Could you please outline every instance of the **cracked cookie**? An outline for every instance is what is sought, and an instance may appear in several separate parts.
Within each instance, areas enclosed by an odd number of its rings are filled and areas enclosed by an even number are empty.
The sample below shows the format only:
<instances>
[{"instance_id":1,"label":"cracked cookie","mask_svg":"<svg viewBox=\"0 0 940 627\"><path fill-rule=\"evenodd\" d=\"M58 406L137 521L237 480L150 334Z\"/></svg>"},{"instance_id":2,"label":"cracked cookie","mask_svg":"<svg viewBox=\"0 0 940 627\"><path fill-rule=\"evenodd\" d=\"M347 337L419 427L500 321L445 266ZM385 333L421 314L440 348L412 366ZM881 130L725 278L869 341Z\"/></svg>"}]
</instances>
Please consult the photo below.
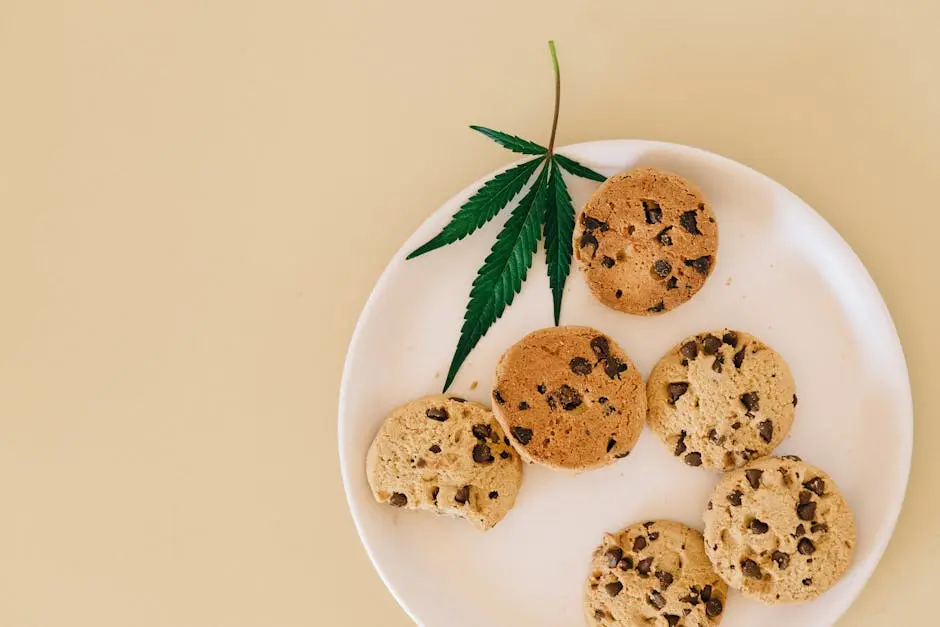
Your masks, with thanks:
<instances>
[{"instance_id":1,"label":"cracked cookie","mask_svg":"<svg viewBox=\"0 0 940 627\"><path fill-rule=\"evenodd\" d=\"M487 530L500 521L513 506L522 481L522 463L490 411L483 405L452 396L434 395L414 400L395 410L386 417L367 454L367 478L376 500L400 508L426 510L467 519L478 529Z\"/></svg>"},{"instance_id":2,"label":"cracked cookie","mask_svg":"<svg viewBox=\"0 0 940 627\"><path fill-rule=\"evenodd\" d=\"M852 512L835 483L826 473L794 456L762 458L745 467L725 474L716 486L704 514L706 550L718 573L731 587L767 604L810 601L826 591L846 572L852 560L856 541L856 530Z\"/></svg>"},{"instance_id":3,"label":"cracked cookie","mask_svg":"<svg viewBox=\"0 0 940 627\"><path fill-rule=\"evenodd\" d=\"M494 414L524 460L556 468L580 471L603 466L628 455L640 434L645 421L646 399L642 378L631 360L611 338L592 328L571 326L542 329L529 334L506 351L497 365L492 397Z\"/></svg>"},{"instance_id":4,"label":"cracked cookie","mask_svg":"<svg viewBox=\"0 0 940 627\"><path fill-rule=\"evenodd\" d=\"M688 337L672 349L656 364L648 380L648 423L674 456L688 465L725 470L741 466L754 459L770 454L786 436L793 422L797 401L793 379L787 365L781 356L757 338L744 332L725 329Z\"/></svg>"},{"instance_id":5,"label":"cracked cookie","mask_svg":"<svg viewBox=\"0 0 940 627\"><path fill-rule=\"evenodd\" d=\"M706 555L701 533L680 523L669 521L650 521L635 524L615 534L605 534L604 541L594 552L584 595L584 606L587 624L597 627L647 625L651 627L711 627L721 623L728 595L728 588L715 572Z\"/></svg>"},{"instance_id":6,"label":"cracked cookie","mask_svg":"<svg viewBox=\"0 0 940 627\"><path fill-rule=\"evenodd\" d=\"M574 252L594 296L608 307L632 314L650 315L671 310L692 298L704 284L715 265L718 243L718 228L712 208L699 190L677 175L652 168L640 168L611 177L591 197L579 214L574 233Z\"/></svg>"}]
</instances>

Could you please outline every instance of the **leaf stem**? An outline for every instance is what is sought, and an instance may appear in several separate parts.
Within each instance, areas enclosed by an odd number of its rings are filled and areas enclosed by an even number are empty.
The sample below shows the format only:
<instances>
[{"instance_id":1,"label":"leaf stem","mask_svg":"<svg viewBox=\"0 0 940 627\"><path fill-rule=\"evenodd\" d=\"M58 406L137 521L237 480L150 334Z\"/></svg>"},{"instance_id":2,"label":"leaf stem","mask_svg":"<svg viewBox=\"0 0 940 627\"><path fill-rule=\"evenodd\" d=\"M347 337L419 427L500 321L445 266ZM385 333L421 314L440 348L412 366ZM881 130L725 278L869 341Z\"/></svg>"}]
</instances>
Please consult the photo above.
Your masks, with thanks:
<instances>
[{"instance_id":1,"label":"leaf stem","mask_svg":"<svg viewBox=\"0 0 940 627\"><path fill-rule=\"evenodd\" d=\"M555 78L555 99L553 120L550 141L548 147L548 154L552 156L559 116L561 90L561 86L559 65L554 41L550 40L548 43L552 59Z\"/></svg>"}]
</instances>

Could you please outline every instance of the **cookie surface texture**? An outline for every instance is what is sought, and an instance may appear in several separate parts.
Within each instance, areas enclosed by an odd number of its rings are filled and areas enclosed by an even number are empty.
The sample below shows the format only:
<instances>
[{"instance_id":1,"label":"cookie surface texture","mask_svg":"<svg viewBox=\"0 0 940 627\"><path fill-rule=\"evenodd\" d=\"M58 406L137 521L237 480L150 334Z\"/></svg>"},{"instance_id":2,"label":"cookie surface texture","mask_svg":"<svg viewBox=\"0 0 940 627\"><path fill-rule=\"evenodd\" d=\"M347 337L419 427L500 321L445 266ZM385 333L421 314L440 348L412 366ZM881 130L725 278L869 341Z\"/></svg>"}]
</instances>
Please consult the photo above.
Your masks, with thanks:
<instances>
[{"instance_id":1,"label":"cookie surface texture","mask_svg":"<svg viewBox=\"0 0 940 627\"><path fill-rule=\"evenodd\" d=\"M368 482L377 501L401 508L426 510L467 519L480 530L489 529L502 519L513 506L522 482L522 463L490 411L483 405L451 396L434 395L417 399L398 408L386 417L370 447L366 461Z\"/></svg>"},{"instance_id":2,"label":"cookie surface texture","mask_svg":"<svg viewBox=\"0 0 940 627\"><path fill-rule=\"evenodd\" d=\"M753 598L769 604L811 601L829 588L849 569L856 543L856 528L851 510L835 483L824 471L794 457L768 457L756 461L743 468L726 473L716 486L704 515L706 550L718 573L730 586Z\"/></svg>"},{"instance_id":3,"label":"cookie surface texture","mask_svg":"<svg viewBox=\"0 0 940 627\"><path fill-rule=\"evenodd\" d=\"M715 572L706 555L701 533L680 523L669 521L649 521L635 524L615 534L605 534L604 540L593 554L590 572L585 589L584 606L587 623L593 627L711 627L721 623L727 600L728 588Z\"/></svg>"},{"instance_id":4,"label":"cookie surface texture","mask_svg":"<svg viewBox=\"0 0 940 627\"><path fill-rule=\"evenodd\" d=\"M671 454L687 465L726 470L742 466L752 460L770 454L788 434L794 419L797 400L793 378L786 363L780 355L759 339L741 331L724 329L686 338L667 353L655 366L647 383L650 427L662 440Z\"/></svg>"},{"instance_id":5,"label":"cookie surface texture","mask_svg":"<svg viewBox=\"0 0 940 627\"><path fill-rule=\"evenodd\" d=\"M591 327L550 327L533 332L508 349L497 365L492 397L494 414L524 459L556 468L578 471L604 466L629 455L645 423L646 399L642 378L629 357L610 337Z\"/></svg>"},{"instance_id":6,"label":"cookie surface texture","mask_svg":"<svg viewBox=\"0 0 940 627\"><path fill-rule=\"evenodd\" d=\"M718 244L718 229L713 210L701 192L690 183L677 175L652 168L640 168L611 177L595 192L578 215L574 233L574 252L590 288L596 298L609 307L631 314L650 315L671 310L692 298L702 287L715 266Z\"/></svg>"}]
</instances>

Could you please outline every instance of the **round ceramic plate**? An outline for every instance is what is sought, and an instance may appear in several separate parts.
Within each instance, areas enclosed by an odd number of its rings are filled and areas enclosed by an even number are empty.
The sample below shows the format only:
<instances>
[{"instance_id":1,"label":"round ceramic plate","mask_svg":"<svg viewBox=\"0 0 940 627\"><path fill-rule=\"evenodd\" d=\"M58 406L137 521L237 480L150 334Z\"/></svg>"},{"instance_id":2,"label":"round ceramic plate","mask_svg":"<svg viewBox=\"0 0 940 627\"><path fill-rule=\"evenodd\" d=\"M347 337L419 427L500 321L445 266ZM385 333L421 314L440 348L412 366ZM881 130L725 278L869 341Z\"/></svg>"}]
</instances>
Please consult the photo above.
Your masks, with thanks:
<instances>
[{"instance_id":1,"label":"round ceramic plate","mask_svg":"<svg viewBox=\"0 0 940 627\"><path fill-rule=\"evenodd\" d=\"M828 471L855 510L858 532L857 554L847 575L821 598L804 605L768 607L732 592L721 627L821 627L833 624L857 596L884 552L902 505L911 460L913 412L906 366L895 328L878 290L851 248L816 212L780 184L740 164L699 149L647 141L604 141L570 146L559 151L607 175L638 166L654 166L680 174L695 183L712 202L720 227L720 248L713 274L693 300L662 316L628 316L603 307L590 294L575 263L566 288L561 324L591 325L610 335L628 352L645 378L663 353L688 334L724 327L741 329L761 337L782 354L792 368L800 401L792 431L776 453L796 454ZM479 180L446 203L414 233L384 271L361 316L348 351L339 402L339 450L347 498L362 540L384 582L415 622L424 627L583 626L582 591L592 551L606 532L646 519L673 519L701 529L703 507L719 475L677 462L647 428L630 456L604 469L573 475L527 465L521 492L513 510L491 531L479 534L467 522L387 506L373 501L365 475L366 452L385 414L414 397L439 392L459 333L470 285L508 212L462 242L407 262L404 255L434 235L480 184ZM501 353L526 333L552 324L552 302L541 247L520 295L469 356L450 391L487 404L494 368ZM566 175L576 209L582 206L598 184Z\"/></svg>"}]
</instances>

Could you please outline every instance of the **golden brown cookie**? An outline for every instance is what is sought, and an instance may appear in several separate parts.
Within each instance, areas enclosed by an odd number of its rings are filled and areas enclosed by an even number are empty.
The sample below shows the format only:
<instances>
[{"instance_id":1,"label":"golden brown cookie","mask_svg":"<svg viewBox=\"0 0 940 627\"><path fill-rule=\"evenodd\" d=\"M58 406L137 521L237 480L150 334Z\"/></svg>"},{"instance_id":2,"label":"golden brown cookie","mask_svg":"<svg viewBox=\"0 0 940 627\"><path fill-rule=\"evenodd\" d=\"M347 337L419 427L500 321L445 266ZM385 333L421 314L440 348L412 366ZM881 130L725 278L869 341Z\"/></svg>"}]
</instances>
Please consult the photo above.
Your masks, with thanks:
<instances>
[{"instance_id":1,"label":"golden brown cookie","mask_svg":"<svg viewBox=\"0 0 940 627\"><path fill-rule=\"evenodd\" d=\"M791 371L781 356L756 337L743 332L725 329L686 338L667 353L655 366L648 380L648 424L663 441L671 453L688 465L728 470L769 454L784 440L792 425L797 401Z\"/></svg>"},{"instance_id":2,"label":"golden brown cookie","mask_svg":"<svg viewBox=\"0 0 940 627\"><path fill-rule=\"evenodd\" d=\"M568 326L548 328L531 333L507 350L498 363L492 393L494 414L524 459L552 467L579 471L603 466L629 454L644 426L646 410L646 397L642 379L635 366L619 346L607 336L593 328Z\"/></svg>"},{"instance_id":3,"label":"golden brown cookie","mask_svg":"<svg viewBox=\"0 0 940 627\"><path fill-rule=\"evenodd\" d=\"M386 417L369 450L367 458L367 477L375 499L399 508L426 510L467 519L480 530L489 529L502 519L514 504L522 479L522 463L489 410L483 405L452 396L433 395L414 400L395 410Z\"/></svg>"},{"instance_id":4,"label":"golden brown cookie","mask_svg":"<svg viewBox=\"0 0 940 627\"><path fill-rule=\"evenodd\" d=\"M718 243L718 229L712 208L699 190L677 175L652 168L640 168L611 177L593 195L579 214L574 233L574 250L591 291L603 304L626 313L646 315L668 311L687 301L702 287L715 265Z\"/></svg>"},{"instance_id":5,"label":"golden brown cookie","mask_svg":"<svg viewBox=\"0 0 940 627\"><path fill-rule=\"evenodd\" d=\"M743 468L726 473L716 486L704 514L706 550L718 573L729 585L748 596L769 604L810 601L826 591L845 573L851 563L856 543L856 528L851 510L835 483L826 473L794 456L762 458Z\"/></svg>"},{"instance_id":6,"label":"golden brown cookie","mask_svg":"<svg viewBox=\"0 0 940 627\"><path fill-rule=\"evenodd\" d=\"M680 523L669 521L651 521L635 524L615 534L606 534L603 543L595 550L585 590L584 607L588 624L596 627L637 626L659 627L716 626L721 622L727 601L728 588L715 572L706 555L701 533Z\"/></svg>"}]
</instances>

